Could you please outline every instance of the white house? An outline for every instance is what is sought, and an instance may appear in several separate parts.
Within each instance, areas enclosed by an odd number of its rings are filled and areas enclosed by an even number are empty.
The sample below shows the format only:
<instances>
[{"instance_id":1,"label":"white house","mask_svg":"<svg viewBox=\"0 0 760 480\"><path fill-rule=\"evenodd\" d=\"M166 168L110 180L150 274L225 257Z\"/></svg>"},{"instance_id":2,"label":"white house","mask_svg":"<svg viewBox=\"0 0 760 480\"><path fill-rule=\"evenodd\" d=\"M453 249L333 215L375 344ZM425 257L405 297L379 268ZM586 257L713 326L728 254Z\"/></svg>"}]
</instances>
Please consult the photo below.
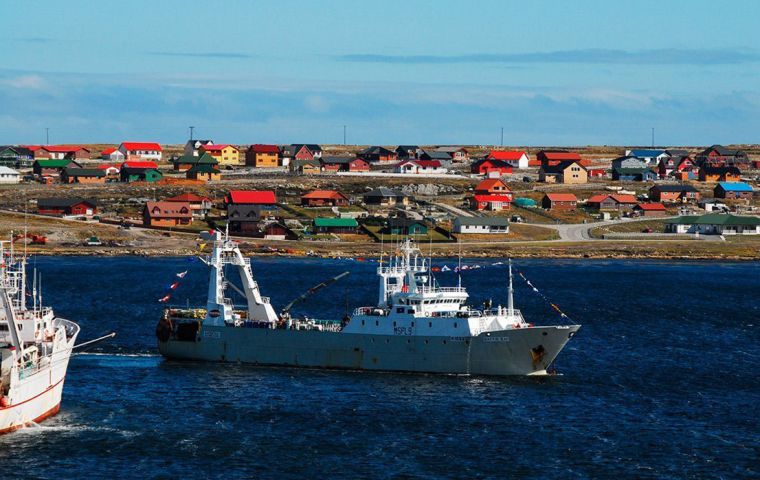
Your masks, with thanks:
<instances>
[{"instance_id":1,"label":"white house","mask_svg":"<svg viewBox=\"0 0 760 480\"><path fill-rule=\"evenodd\" d=\"M466 234L470 233L477 234L486 234L509 233L509 224L506 218L502 217L457 217L454 221L454 233Z\"/></svg>"},{"instance_id":2,"label":"white house","mask_svg":"<svg viewBox=\"0 0 760 480\"><path fill-rule=\"evenodd\" d=\"M133 160L144 161L151 161L160 162L162 158L162 149L160 144L152 142L123 142L118 149L124 156L127 161Z\"/></svg>"},{"instance_id":3,"label":"white house","mask_svg":"<svg viewBox=\"0 0 760 480\"><path fill-rule=\"evenodd\" d=\"M20 182L20 176L19 172L6 166L0 166L0 184L16 184Z\"/></svg>"},{"instance_id":4,"label":"white house","mask_svg":"<svg viewBox=\"0 0 760 480\"><path fill-rule=\"evenodd\" d=\"M199 156L199 150L201 146L210 145L214 145L214 142L211 140L188 140L184 147L184 156Z\"/></svg>"},{"instance_id":5,"label":"white house","mask_svg":"<svg viewBox=\"0 0 760 480\"><path fill-rule=\"evenodd\" d=\"M657 165L662 160L669 158L670 156L665 150L659 149L630 149L625 151L625 156L636 157L644 161L649 165Z\"/></svg>"},{"instance_id":6,"label":"white house","mask_svg":"<svg viewBox=\"0 0 760 480\"><path fill-rule=\"evenodd\" d=\"M109 148L101 151L101 159L114 162L120 163L124 161L125 157L123 153L116 148Z\"/></svg>"},{"instance_id":7,"label":"white house","mask_svg":"<svg viewBox=\"0 0 760 480\"><path fill-rule=\"evenodd\" d=\"M445 174L448 170L442 166L440 161L436 160L404 160L396 165L395 170L396 173L407 174Z\"/></svg>"},{"instance_id":8,"label":"white house","mask_svg":"<svg viewBox=\"0 0 760 480\"><path fill-rule=\"evenodd\" d=\"M748 216L737 216L729 214L720 214L712 213L699 216L683 216L667 221L665 225L665 231L669 233L691 233L724 235L760 235L760 217Z\"/></svg>"}]
</instances>

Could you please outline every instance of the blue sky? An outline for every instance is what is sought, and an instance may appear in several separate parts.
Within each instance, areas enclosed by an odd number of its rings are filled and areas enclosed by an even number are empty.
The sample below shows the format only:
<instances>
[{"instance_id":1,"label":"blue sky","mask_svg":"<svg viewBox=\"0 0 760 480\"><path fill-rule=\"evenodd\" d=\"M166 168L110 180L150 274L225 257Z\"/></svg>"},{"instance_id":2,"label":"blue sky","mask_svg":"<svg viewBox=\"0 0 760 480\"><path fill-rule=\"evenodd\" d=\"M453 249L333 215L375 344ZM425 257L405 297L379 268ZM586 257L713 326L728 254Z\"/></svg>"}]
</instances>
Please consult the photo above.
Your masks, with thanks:
<instances>
[{"instance_id":1,"label":"blue sky","mask_svg":"<svg viewBox=\"0 0 760 480\"><path fill-rule=\"evenodd\" d=\"M15 25L0 34L0 143L42 143L48 126L53 143L86 143L137 140L183 143L192 124L197 136L227 143L341 143L345 124L350 144L499 144L502 126L506 145L647 145L654 126L658 145L757 143L760 130L760 1L522 1L386 0L381 2L330 0L225 1L207 2L192 0L23 2L0 0L0 16Z\"/></svg>"}]
</instances>

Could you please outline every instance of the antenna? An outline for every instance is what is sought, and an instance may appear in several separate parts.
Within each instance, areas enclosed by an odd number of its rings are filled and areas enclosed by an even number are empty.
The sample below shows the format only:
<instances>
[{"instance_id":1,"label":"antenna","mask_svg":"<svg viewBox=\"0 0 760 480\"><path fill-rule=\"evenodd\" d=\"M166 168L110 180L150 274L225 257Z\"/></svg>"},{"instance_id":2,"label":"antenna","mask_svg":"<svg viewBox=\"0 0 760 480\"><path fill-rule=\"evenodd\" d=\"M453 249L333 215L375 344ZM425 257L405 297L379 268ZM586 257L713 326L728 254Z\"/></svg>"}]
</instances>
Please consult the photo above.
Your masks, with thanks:
<instances>
[{"instance_id":1,"label":"antenna","mask_svg":"<svg viewBox=\"0 0 760 480\"><path fill-rule=\"evenodd\" d=\"M653 126L651 129L651 143L653 149L655 145L655 129Z\"/></svg>"},{"instance_id":2,"label":"antenna","mask_svg":"<svg viewBox=\"0 0 760 480\"><path fill-rule=\"evenodd\" d=\"M49 128L47 127L45 128L46 134L46 145L49 145Z\"/></svg>"},{"instance_id":3,"label":"antenna","mask_svg":"<svg viewBox=\"0 0 760 480\"><path fill-rule=\"evenodd\" d=\"M501 130L501 137L500 146L503 146L504 142L504 128L502 125Z\"/></svg>"},{"instance_id":4,"label":"antenna","mask_svg":"<svg viewBox=\"0 0 760 480\"><path fill-rule=\"evenodd\" d=\"M509 257L508 265L509 275L508 298L508 316L510 317L514 315L513 296L513 282L512 265L512 261Z\"/></svg>"},{"instance_id":5,"label":"antenna","mask_svg":"<svg viewBox=\"0 0 760 480\"><path fill-rule=\"evenodd\" d=\"M189 126L190 134L190 139L192 142L193 138L194 126Z\"/></svg>"},{"instance_id":6,"label":"antenna","mask_svg":"<svg viewBox=\"0 0 760 480\"><path fill-rule=\"evenodd\" d=\"M343 125L343 144L345 147L346 143L346 132L347 126L345 125Z\"/></svg>"},{"instance_id":7,"label":"antenna","mask_svg":"<svg viewBox=\"0 0 760 480\"><path fill-rule=\"evenodd\" d=\"M461 248L461 244L459 240L459 238L457 238L458 250L458 266L457 270L458 278L458 287L461 288L461 253L462 255Z\"/></svg>"}]
</instances>

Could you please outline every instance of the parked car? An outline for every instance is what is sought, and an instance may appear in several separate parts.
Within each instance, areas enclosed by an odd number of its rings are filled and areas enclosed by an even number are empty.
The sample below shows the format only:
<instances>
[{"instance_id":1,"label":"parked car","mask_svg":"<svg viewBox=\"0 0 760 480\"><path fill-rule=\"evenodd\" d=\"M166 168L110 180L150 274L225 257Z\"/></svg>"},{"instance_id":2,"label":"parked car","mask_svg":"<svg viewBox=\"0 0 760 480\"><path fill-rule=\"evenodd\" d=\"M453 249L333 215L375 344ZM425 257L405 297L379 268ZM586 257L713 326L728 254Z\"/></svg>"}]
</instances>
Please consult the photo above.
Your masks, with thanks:
<instances>
[{"instance_id":1,"label":"parked car","mask_svg":"<svg viewBox=\"0 0 760 480\"><path fill-rule=\"evenodd\" d=\"M642 230L642 233L653 233L653 229L651 228L646 228Z\"/></svg>"}]
</instances>

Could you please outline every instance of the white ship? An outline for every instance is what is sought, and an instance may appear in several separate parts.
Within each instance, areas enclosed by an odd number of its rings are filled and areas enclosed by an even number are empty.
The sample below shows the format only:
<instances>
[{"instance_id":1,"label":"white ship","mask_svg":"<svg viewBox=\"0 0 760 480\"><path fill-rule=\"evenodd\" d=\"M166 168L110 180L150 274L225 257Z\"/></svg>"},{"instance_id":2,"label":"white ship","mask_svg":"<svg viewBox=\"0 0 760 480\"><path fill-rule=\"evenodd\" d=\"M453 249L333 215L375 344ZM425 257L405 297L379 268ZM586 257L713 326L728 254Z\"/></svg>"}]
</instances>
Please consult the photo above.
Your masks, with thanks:
<instances>
[{"instance_id":1,"label":"white ship","mask_svg":"<svg viewBox=\"0 0 760 480\"><path fill-rule=\"evenodd\" d=\"M35 274L31 291L27 290L26 256L15 256L12 242L0 242L0 326L0 353L2 358L0 372L0 434L15 430L33 422L39 422L59 412L68 363L79 329L76 323L55 316L52 308L43 306L41 291Z\"/></svg>"},{"instance_id":2,"label":"white ship","mask_svg":"<svg viewBox=\"0 0 760 480\"><path fill-rule=\"evenodd\" d=\"M559 325L537 326L528 323L513 305L512 273L510 264L506 306L478 310L467 304L468 294L464 286L440 287L432 275L429 262L409 240L400 245L397 254L376 270L380 279L377 305L359 308L342 320L292 319L287 306L278 316L267 297L262 296L251 269L250 260L242 255L236 242L219 232L213 232L208 238L214 245L212 256L202 260L211 268L206 308L166 308L157 328L158 346L162 355L169 358L248 363L258 365L365 370L496 375L546 375L557 355L581 325ZM230 287L246 298L246 305L237 308L225 294ZM242 285L237 287L223 273L227 264L238 270Z\"/></svg>"}]
</instances>

